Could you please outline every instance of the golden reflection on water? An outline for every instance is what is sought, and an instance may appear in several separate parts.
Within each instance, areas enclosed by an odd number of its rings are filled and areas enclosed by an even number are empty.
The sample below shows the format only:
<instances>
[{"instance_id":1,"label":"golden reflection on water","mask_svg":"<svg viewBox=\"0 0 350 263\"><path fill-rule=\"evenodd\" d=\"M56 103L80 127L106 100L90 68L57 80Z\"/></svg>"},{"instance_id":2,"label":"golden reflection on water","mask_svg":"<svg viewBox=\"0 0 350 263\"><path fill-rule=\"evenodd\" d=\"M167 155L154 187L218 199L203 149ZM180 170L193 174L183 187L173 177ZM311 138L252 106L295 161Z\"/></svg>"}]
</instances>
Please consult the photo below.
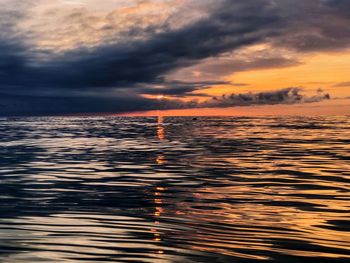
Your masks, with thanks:
<instances>
[{"instance_id":1,"label":"golden reflection on water","mask_svg":"<svg viewBox=\"0 0 350 263\"><path fill-rule=\"evenodd\" d=\"M158 116L157 121L158 125L157 126L157 136L159 140L165 140L165 130L163 125L164 117L162 116Z\"/></svg>"},{"instance_id":2,"label":"golden reflection on water","mask_svg":"<svg viewBox=\"0 0 350 263\"><path fill-rule=\"evenodd\" d=\"M154 216L156 220L154 221L155 225L160 225L160 221L156 219L161 217L163 212L163 208L161 206L163 202L162 198L162 192L166 190L164 187L156 187L154 193L154 200L153 198L154 206ZM166 136L165 135L165 130L163 124L164 120L164 116L158 116L157 119L157 138L161 141L165 140ZM160 232L156 229L151 230L154 236L154 241L158 242L162 242L162 237ZM162 154L158 154L156 159L156 163L157 165L161 165L165 164L165 156ZM160 255L164 254L164 250L159 249L157 253Z\"/></svg>"},{"instance_id":3,"label":"golden reflection on water","mask_svg":"<svg viewBox=\"0 0 350 263\"><path fill-rule=\"evenodd\" d=\"M255 250L268 250L272 252L308 257L322 257L337 258L345 256L337 253L317 252L308 249L297 251L293 249L282 248L278 245L263 241L268 239L283 240L298 240L309 245L322 246L330 248L340 249L345 246L341 243L350 241L347 233L320 227L326 225L328 220L341 218L337 212L327 212L327 219L323 212L313 211L311 205L331 210L345 210L350 207L345 200L325 200L317 197L326 194L332 194L336 196L337 192L332 193L314 189L297 190L299 195L314 195L315 199L307 198L307 200L290 196L295 193L295 185L305 183L316 184L323 187L333 187L328 183L311 177L298 180L299 174L272 174L278 165L284 166L287 161L290 166L301 167L305 173L322 175L327 172L320 171L320 166L316 166L315 156L305 156L304 161L297 159L277 159L273 161L266 161L264 157L284 154L277 148L272 149L260 149L258 157L253 150L238 157L225 157L221 159L212 154L202 161L212 168L223 167L229 165L249 170L271 171L271 174L243 174L239 176L242 180L235 186L202 188L200 193L192 193L196 200L210 200L210 204L200 204L204 209L196 209L185 203L179 203L177 212L166 211L183 217L193 221L210 222L237 227L237 231L231 231L212 233L212 237L208 238L206 234L199 231L194 235L195 239L191 249L227 255L249 259L268 260L269 256L242 254L233 250L239 250L243 247ZM199 136L205 134L222 139L230 139L247 135L247 128L231 130L226 128L222 128L217 130L214 134L212 130L201 130ZM261 132L261 127L257 125L250 128L250 132L257 135L262 140L270 140L281 135ZM158 116L157 135L159 140L165 140L165 130L163 125L164 117ZM161 217L164 211L158 206L162 204L162 199L158 198L160 192L155 192L155 217ZM249 201L236 204L220 203L214 202L220 200L232 200L237 199L250 200L253 194L255 201L260 201L264 204ZM295 149L307 147L309 151L320 149L320 145L304 142L300 145L296 144L292 145ZM297 136L294 134L289 138L294 139L313 140L317 134L301 134ZM156 164L164 164L165 155L157 155ZM228 245L225 241L226 234L230 237L231 241ZM250 231L245 232L245 225L251 225ZM319 161L323 164L327 161L320 156ZM244 183L244 179L248 179L254 183ZM340 183L334 182L333 186L341 187ZM297 205L300 201L300 207L294 207L293 202ZM282 184L279 180L291 181ZM242 234L246 240L242 242ZM328 163L330 168L333 163ZM275 205L281 202L285 204Z\"/></svg>"},{"instance_id":4,"label":"golden reflection on water","mask_svg":"<svg viewBox=\"0 0 350 263\"><path fill-rule=\"evenodd\" d=\"M155 187L154 192L154 196L153 200L154 206L154 212L153 217L154 215L155 220L154 222L155 226L159 226L161 224L159 220L157 219L161 218L163 212L163 208L161 206L163 203L162 196L162 192L166 190L164 187ZM157 119L157 137L159 141L163 141L166 139L165 130L163 122L164 122L164 117L162 116L158 116ZM153 234L153 240L158 243L162 243L162 236L160 231L156 228L152 228L151 231ZM161 165L165 164L165 156L162 154L157 154L156 161L156 165ZM164 254L164 250L160 249L157 252L158 255L162 255Z\"/></svg>"},{"instance_id":5,"label":"golden reflection on water","mask_svg":"<svg viewBox=\"0 0 350 263\"><path fill-rule=\"evenodd\" d=\"M166 188L162 187L155 187L154 191L154 196L153 200L154 206L154 213L153 215L155 219L154 224L156 226L160 226L161 224L159 220L161 217L163 212L163 208L160 206L163 204L162 195ZM158 255L163 255L165 250L161 249L162 236L160 231L156 228L156 227L151 229L151 231L153 235L153 240L156 242L160 244L160 248L157 252Z\"/></svg>"},{"instance_id":6,"label":"golden reflection on water","mask_svg":"<svg viewBox=\"0 0 350 263\"><path fill-rule=\"evenodd\" d=\"M228 256L233 262L238 258L250 261L256 260L280 262L294 262L292 256L315 257L315 261L308 259L304 262L317 262L317 257L348 259L350 239L347 223L350 213L348 147L349 129L339 133L342 138L330 135L333 128L324 131L329 135L323 142L318 136L320 131L295 129L292 134L282 127L277 127L272 134L270 125L278 124L260 120L209 120L184 123L189 120L183 119L177 124L173 119L160 116L145 124L149 132L128 137L130 131L118 133L111 132L120 121L105 124L102 129L95 129L82 138L85 130L77 131L64 124L60 135L52 135L50 129L39 131L51 139L30 138L32 144L49 150L35 153L41 158L25 159L17 167L2 160L5 164L2 175L10 190L4 187L3 202L19 206L24 211L13 218L0 220L0 235L5 238L4 247L13 242L12 247L21 247L25 250L34 249L23 256L22 262L28 257L40 257L61 260L68 258L97 258L111 260L110 254L125 258L138 256L136 263L148 256L149 262L185 262L195 254L207 257L205 262L215 262L215 258ZM27 197L15 196L13 181ZM288 260L274 261L274 255L287 256ZM126 126L134 127L127 122L119 126L119 131ZM36 210L25 210L28 203ZM61 145L60 136L69 142ZM16 143L28 144L27 138ZM24 213L33 214L33 217L23 217ZM6 165L16 172L10 173ZM47 214L35 214L47 210ZM22 257L18 252L13 257Z\"/></svg>"},{"instance_id":7,"label":"golden reflection on water","mask_svg":"<svg viewBox=\"0 0 350 263\"><path fill-rule=\"evenodd\" d=\"M161 165L165 164L165 156L161 154L159 154L158 156L157 154L156 163L156 164Z\"/></svg>"},{"instance_id":8,"label":"golden reflection on water","mask_svg":"<svg viewBox=\"0 0 350 263\"><path fill-rule=\"evenodd\" d=\"M158 116L157 121L157 137L159 141L161 141L165 140L166 137L165 130L163 123L164 121L164 117L162 116ZM162 165L166 163L165 158L166 157L162 154L158 154L156 158L156 164L158 165Z\"/></svg>"},{"instance_id":9,"label":"golden reflection on water","mask_svg":"<svg viewBox=\"0 0 350 263\"><path fill-rule=\"evenodd\" d=\"M281 187L273 186L273 179L271 179L271 186L262 188L257 184L249 183L245 184L241 182L235 186L202 188L200 193L193 193L194 197L199 200L207 200L207 204L202 204L204 209L193 208L185 203L178 204L182 211L188 211L184 214L187 219L208 222L214 221L218 224L234 226L231 231L217 230L211 238L207 238L205 232L197 231L196 244L191 248L200 250L251 259L268 259L268 257L235 253L232 249L239 249L243 246L252 249L273 251L274 252L305 257L320 257L339 258L345 256L337 253L317 252L307 249L298 251L279 247L263 241L268 239L283 240L297 240L313 245L337 249L344 249L344 242L350 243L349 233L320 227L327 225L327 220L341 220L339 213L330 211L334 210L348 212L349 202L338 200L331 200L294 198L291 200L290 194L295 191L293 185ZM217 203L216 200L230 200L237 199L247 200L246 202L237 204ZM313 190L299 190L299 194L312 194L316 196L324 192ZM311 205L331 210L325 214L324 212L313 211ZM305 202L305 210L293 207L292 202L300 202L303 208L302 202ZM257 200L267 204L259 204L249 201L253 193ZM258 175L250 175L250 180L259 181L262 177ZM226 235L230 235L230 240L236 242L228 244L223 240ZM284 202L284 205L273 205L274 202ZM247 224L251 226L249 232L245 232ZM243 232L245 240L241 241ZM334 197L338 194L334 192Z\"/></svg>"}]
</instances>

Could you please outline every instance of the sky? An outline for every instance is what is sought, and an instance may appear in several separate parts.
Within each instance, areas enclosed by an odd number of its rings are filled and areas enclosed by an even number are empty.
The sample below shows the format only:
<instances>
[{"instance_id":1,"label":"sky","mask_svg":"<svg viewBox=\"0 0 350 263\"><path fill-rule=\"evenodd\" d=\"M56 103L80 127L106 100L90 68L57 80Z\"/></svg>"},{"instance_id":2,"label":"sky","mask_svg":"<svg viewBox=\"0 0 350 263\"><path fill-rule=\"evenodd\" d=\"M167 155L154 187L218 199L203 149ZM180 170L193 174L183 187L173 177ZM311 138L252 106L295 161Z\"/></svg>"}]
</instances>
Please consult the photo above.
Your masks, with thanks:
<instances>
[{"instance_id":1,"label":"sky","mask_svg":"<svg viewBox=\"0 0 350 263\"><path fill-rule=\"evenodd\" d=\"M118 0L24 0L20 1L0 0L1 7L0 14L0 116L37 115L110 114L150 115L161 112L167 115L207 115L334 114L350 114L350 1L346 0Z\"/></svg>"}]
</instances>

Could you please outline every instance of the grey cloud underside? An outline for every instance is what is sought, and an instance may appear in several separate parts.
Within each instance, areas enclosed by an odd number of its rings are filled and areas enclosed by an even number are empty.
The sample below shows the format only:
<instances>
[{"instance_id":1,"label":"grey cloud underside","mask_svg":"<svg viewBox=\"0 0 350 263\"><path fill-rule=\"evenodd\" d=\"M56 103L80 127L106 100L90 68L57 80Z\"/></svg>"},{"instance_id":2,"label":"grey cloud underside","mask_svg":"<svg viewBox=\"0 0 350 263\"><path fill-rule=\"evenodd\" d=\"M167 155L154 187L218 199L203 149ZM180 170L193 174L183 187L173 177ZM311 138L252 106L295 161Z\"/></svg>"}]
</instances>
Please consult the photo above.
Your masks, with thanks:
<instances>
[{"instance_id":1,"label":"grey cloud underside","mask_svg":"<svg viewBox=\"0 0 350 263\"><path fill-rule=\"evenodd\" d=\"M174 108L172 109L181 108L220 108L241 106L264 105L287 104L311 103L320 102L324 100L330 100L330 95L319 89L314 95L304 95L302 92L302 88L296 87L291 87L273 91L253 93L251 92L247 93L243 93L224 95L220 97L214 97L203 102L197 102L193 101L187 102L167 100L163 100L160 108L165 109Z\"/></svg>"},{"instance_id":2,"label":"grey cloud underside","mask_svg":"<svg viewBox=\"0 0 350 263\"><path fill-rule=\"evenodd\" d=\"M143 110L156 109L157 104L154 104L155 101L146 99L139 97L115 97L107 96L103 97L73 96L60 97L46 96L37 96L33 97L25 96L20 96L2 95L0 98L0 111L2 116L31 116L54 115L63 115L87 113L106 113L125 112L138 110L143 111Z\"/></svg>"},{"instance_id":3,"label":"grey cloud underside","mask_svg":"<svg viewBox=\"0 0 350 263\"><path fill-rule=\"evenodd\" d=\"M180 109L207 108L221 108L241 106L264 105L311 103L330 99L330 95L320 90L315 94L306 96L302 93L302 89L292 87L274 91L253 93L242 93L226 95L210 98L203 102L192 101L186 102L174 99L164 99L160 100L154 99L147 99L139 97L110 97L106 96L92 97L83 96L77 97L70 96L66 97L38 96L34 96L28 99L28 96L14 96L8 95L0 97L0 106L4 115L10 116L43 115L43 114L50 115L92 113L112 113L119 112L124 113L138 111L165 110Z\"/></svg>"},{"instance_id":4,"label":"grey cloud underside","mask_svg":"<svg viewBox=\"0 0 350 263\"><path fill-rule=\"evenodd\" d=\"M252 58L241 58L233 56L234 57L212 58L202 60L200 64L180 69L173 74L172 73L172 77L182 79L198 79L198 77L194 76L192 72L200 72L200 79L205 80L210 80L218 78L221 78L234 73L253 70L279 68L295 66L302 64L297 59L275 55L276 54L265 54L261 55L255 53L249 54ZM241 83L230 83L231 86L247 86L247 84Z\"/></svg>"},{"instance_id":5,"label":"grey cloud underside","mask_svg":"<svg viewBox=\"0 0 350 263\"><path fill-rule=\"evenodd\" d=\"M184 28L153 35L146 39L132 42L114 43L86 50L80 49L68 52L52 61L34 64L30 60L29 51L24 49L20 52L25 55L17 66L2 71L0 81L6 85L23 85L36 87L41 86L57 86L70 88L99 87L122 87L131 86L136 83L151 83L158 80L160 76L175 68L186 66L205 58L217 55L223 52L256 42L267 36L276 33L273 26L279 23L279 18L274 13L273 8L264 1L253 1L249 0L242 4L234 4L230 1L223 1L211 15Z\"/></svg>"},{"instance_id":6,"label":"grey cloud underside","mask_svg":"<svg viewBox=\"0 0 350 263\"><path fill-rule=\"evenodd\" d=\"M142 85L138 88L135 87L135 90L139 93L147 95L157 95L161 94L164 95L177 97L198 96L204 96L209 97L211 96L203 94L197 93L191 93L197 91L208 88L212 86L219 85L229 85L236 86L237 84L226 81L200 81L194 82L172 81L160 81L155 88L153 84L148 86ZM239 83L237 85L245 85Z\"/></svg>"},{"instance_id":7,"label":"grey cloud underside","mask_svg":"<svg viewBox=\"0 0 350 263\"><path fill-rule=\"evenodd\" d=\"M298 1L280 0L282 1L274 1L283 5L286 8L282 11L288 22L288 27L282 37L279 37L273 40L276 45L283 46L304 52L317 51L334 51L343 49L349 47L350 35L350 28L347 26L350 20L350 16L348 11L350 7L350 2L347 0L320 0Z\"/></svg>"},{"instance_id":8,"label":"grey cloud underside","mask_svg":"<svg viewBox=\"0 0 350 263\"><path fill-rule=\"evenodd\" d=\"M0 114L32 113L39 114L50 114L76 112L91 112L140 110L156 108L159 102L143 98L139 94L157 94L160 86L162 94L180 97L190 95L194 90L200 94L200 90L207 87L209 83L184 83L166 80L165 75L175 70L193 65L205 59L214 58L219 55L251 44L267 42L297 50L310 51L345 48L349 46L350 34L350 16L348 12L350 5L348 0L311 0L307 1L295 0L247 0L243 1L221 0L213 6L208 15L182 28L169 29L165 26L161 31L150 28L147 37L141 40L132 38L128 42L127 33L123 42L110 42L91 48L78 48L46 60L39 59L51 55L29 46L25 35L17 32L16 23L26 11L26 5L19 14L12 14L13 11L1 11L0 35ZM238 63L231 70L245 70L244 67L269 67L269 65L292 65L298 62L277 58L275 60L250 64ZM90 89L101 90L111 89L110 95L94 97L87 94ZM120 96L118 89L130 89L130 96ZM130 28L130 35L135 34L138 28ZM74 90L80 90L81 97L75 94Z\"/></svg>"}]
</instances>

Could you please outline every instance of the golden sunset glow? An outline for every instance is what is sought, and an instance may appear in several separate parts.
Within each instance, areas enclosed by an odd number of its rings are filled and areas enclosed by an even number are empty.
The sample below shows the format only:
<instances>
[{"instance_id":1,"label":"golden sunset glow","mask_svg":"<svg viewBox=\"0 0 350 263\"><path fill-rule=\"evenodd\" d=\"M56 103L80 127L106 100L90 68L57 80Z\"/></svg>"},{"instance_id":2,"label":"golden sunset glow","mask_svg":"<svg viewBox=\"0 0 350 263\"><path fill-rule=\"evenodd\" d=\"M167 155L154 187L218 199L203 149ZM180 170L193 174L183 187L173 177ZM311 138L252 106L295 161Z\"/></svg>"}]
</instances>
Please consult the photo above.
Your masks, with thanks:
<instances>
[{"instance_id":1,"label":"golden sunset glow","mask_svg":"<svg viewBox=\"0 0 350 263\"><path fill-rule=\"evenodd\" d=\"M101 262L194 263L198 262L283 263L350 263L350 0L19 0L0 0L0 263L88 263Z\"/></svg>"},{"instance_id":2,"label":"golden sunset glow","mask_svg":"<svg viewBox=\"0 0 350 263\"><path fill-rule=\"evenodd\" d=\"M348 17L343 14L343 0L311 0L307 3L300 0L290 5L289 0L280 2L260 0L254 4L236 1L184 0L108 0L103 2L95 0L71 0L33 1L25 0L18 7L8 0L1 0L3 5L3 16L8 23L0 23L3 60L0 77L0 82L8 99L4 97L2 104L4 115L56 114L120 114L164 110L168 112L200 112L199 108L217 108L218 115L225 109L234 107L280 105L284 115L284 106L294 104L297 109L302 103L311 108L303 113L316 111L312 103L333 100L332 105L350 96L350 80L349 76L350 60L348 25ZM227 110L227 114L242 111L241 109ZM346 114L345 108L340 107L339 113ZM247 108L246 115L255 110ZM64 97L69 103L61 103Z\"/></svg>"},{"instance_id":3,"label":"golden sunset glow","mask_svg":"<svg viewBox=\"0 0 350 263\"><path fill-rule=\"evenodd\" d=\"M333 87L339 83L346 82L349 80L350 58L350 51L347 52L337 53L315 54L306 56L301 58L302 62L300 65L293 66L285 68L277 68L249 71L234 73L230 76L227 76L226 79L233 82L246 83L248 86L236 87L220 85L206 90L206 92L211 95L220 95L235 92L260 91L277 89L283 87L292 87L290 86L304 87L306 91L321 88L329 91L332 96L339 97L345 97L350 96L350 91L349 87Z\"/></svg>"}]
</instances>

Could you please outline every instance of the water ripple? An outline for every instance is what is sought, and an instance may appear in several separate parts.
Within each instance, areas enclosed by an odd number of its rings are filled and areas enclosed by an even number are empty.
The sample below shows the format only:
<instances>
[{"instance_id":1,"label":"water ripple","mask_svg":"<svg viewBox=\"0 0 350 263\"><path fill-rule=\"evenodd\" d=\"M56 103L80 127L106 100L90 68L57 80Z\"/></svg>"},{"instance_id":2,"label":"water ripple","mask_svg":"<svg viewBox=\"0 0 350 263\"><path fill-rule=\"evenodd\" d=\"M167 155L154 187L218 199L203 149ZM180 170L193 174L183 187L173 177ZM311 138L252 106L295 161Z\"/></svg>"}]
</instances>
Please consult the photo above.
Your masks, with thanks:
<instances>
[{"instance_id":1,"label":"water ripple","mask_svg":"<svg viewBox=\"0 0 350 263\"><path fill-rule=\"evenodd\" d=\"M4 263L36 262L266 262L349 262L350 258L350 117L199 118L195 121L182 117L153 118L97 117L53 117L49 118L0 118L0 213L0 259Z\"/></svg>"}]
</instances>

